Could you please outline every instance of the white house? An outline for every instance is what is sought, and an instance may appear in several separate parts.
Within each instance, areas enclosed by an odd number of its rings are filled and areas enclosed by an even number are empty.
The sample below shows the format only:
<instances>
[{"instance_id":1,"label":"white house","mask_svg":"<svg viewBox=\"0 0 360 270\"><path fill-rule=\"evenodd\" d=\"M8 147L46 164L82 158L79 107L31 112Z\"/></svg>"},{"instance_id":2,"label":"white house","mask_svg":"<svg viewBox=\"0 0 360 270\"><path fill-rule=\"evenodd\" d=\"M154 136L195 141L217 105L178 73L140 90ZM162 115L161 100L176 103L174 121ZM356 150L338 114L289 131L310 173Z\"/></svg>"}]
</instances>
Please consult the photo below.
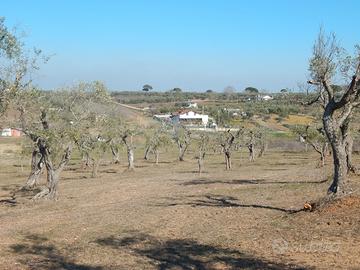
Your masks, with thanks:
<instances>
[{"instance_id":1,"label":"white house","mask_svg":"<svg viewBox=\"0 0 360 270\"><path fill-rule=\"evenodd\" d=\"M272 100L273 98L273 97L269 95L264 95L266 96L262 96L261 99L265 101Z\"/></svg>"},{"instance_id":2,"label":"white house","mask_svg":"<svg viewBox=\"0 0 360 270\"><path fill-rule=\"evenodd\" d=\"M181 111L177 113L172 115L171 118L174 123L181 123L185 125L201 125L205 126L208 124L209 120L209 116L204 114L199 114L193 111Z\"/></svg>"}]
</instances>

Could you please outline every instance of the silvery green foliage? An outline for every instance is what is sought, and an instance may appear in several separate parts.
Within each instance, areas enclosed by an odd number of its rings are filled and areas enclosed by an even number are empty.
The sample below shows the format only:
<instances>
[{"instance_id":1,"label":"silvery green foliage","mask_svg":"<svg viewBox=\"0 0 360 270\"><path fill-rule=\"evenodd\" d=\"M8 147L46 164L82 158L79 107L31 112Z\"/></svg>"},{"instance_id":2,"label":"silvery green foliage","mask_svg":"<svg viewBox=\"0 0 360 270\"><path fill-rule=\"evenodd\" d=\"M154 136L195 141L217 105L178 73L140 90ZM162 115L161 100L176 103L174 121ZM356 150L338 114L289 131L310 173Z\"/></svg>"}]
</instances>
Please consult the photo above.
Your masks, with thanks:
<instances>
[{"instance_id":1,"label":"silvery green foliage","mask_svg":"<svg viewBox=\"0 0 360 270\"><path fill-rule=\"evenodd\" d=\"M46 63L49 59L49 57L44 56L41 50L35 48L31 49L27 49L22 41L22 37L18 34L16 30L9 30L5 25L5 21L4 17L0 17L0 113L4 113L14 98L22 91L31 89L32 78L33 72L39 69L40 62Z\"/></svg>"}]
</instances>

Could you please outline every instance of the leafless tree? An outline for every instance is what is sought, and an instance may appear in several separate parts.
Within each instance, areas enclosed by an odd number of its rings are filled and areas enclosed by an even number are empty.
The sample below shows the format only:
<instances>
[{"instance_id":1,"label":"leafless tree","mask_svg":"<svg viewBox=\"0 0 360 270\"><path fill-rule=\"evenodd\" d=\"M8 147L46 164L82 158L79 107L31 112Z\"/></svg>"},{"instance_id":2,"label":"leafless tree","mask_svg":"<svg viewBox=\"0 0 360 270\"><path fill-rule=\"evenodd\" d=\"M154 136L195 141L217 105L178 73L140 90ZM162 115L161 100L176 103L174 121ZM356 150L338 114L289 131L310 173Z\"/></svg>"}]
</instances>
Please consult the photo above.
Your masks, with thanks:
<instances>
[{"instance_id":1,"label":"leafless tree","mask_svg":"<svg viewBox=\"0 0 360 270\"><path fill-rule=\"evenodd\" d=\"M359 80L360 76L360 53L359 46L356 47L357 51L355 57L348 56L344 57L344 51L338 44L335 35L326 36L321 29L313 48L313 54L310 60L310 65L311 79L309 83L317 86L318 93L315 99L308 102L308 104L319 103L323 111L322 120L325 132L332 149L334 168L333 180L328 190L329 193L338 196L348 194L351 190L347 175L351 165L351 154L352 136L350 132L351 121L354 111L360 104L359 98L360 94ZM346 87L341 92L336 92L332 86L335 82L333 81L341 75L348 82Z\"/></svg>"},{"instance_id":2,"label":"leafless tree","mask_svg":"<svg viewBox=\"0 0 360 270\"><path fill-rule=\"evenodd\" d=\"M324 130L322 127L318 128L310 126L311 125L303 126L298 126L300 125L296 126L292 129L294 133L295 133L301 137L303 142L309 145L320 155L319 166L320 167L321 167L325 166L326 156L326 155L328 151L328 141Z\"/></svg>"},{"instance_id":3,"label":"leafless tree","mask_svg":"<svg viewBox=\"0 0 360 270\"><path fill-rule=\"evenodd\" d=\"M268 148L268 138L267 131L265 128L261 128L261 126L257 131L255 136L256 136L259 145L259 149L258 158L263 157L266 152Z\"/></svg>"},{"instance_id":4,"label":"leafless tree","mask_svg":"<svg viewBox=\"0 0 360 270\"><path fill-rule=\"evenodd\" d=\"M222 133L218 138L219 143L222 148L222 150L224 154L225 160L226 170L230 170L232 165L231 162L231 157L232 149L236 139L239 138L243 130L241 128L234 134L232 133L230 129Z\"/></svg>"},{"instance_id":5,"label":"leafless tree","mask_svg":"<svg viewBox=\"0 0 360 270\"><path fill-rule=\"evenodd\" d=\"M196 158L198 162L198 173L200 174L203 172L204 168L204 162L206 154L209 149L211 144L210 142L210 138L208 134L204 132L203 132L199 134L198 138L196 138L198 154L197 154Z\"/></svg>"},{"instance_id":6,"label":"leafless tree","mask_svg":"<svg viewBox=\"0 0 360 270\"><path fill-rule=\"evenodd\" d=\"M247 145L249 152L249 158L250 162L254 162L255 160L255 135L253 131L250 131L249 134L249 140Z\"/></svg>"}]
</instances>

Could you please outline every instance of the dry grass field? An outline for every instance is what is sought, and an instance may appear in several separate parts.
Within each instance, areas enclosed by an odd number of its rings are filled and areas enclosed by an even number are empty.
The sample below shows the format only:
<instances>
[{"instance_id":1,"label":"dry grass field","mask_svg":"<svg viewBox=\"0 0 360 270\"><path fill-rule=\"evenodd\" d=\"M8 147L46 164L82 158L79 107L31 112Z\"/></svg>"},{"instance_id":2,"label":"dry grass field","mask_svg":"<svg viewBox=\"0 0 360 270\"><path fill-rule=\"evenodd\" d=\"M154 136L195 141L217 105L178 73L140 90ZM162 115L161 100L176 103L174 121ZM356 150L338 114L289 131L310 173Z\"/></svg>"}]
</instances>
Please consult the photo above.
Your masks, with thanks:
<instances>
[{"instance_id":1,"label":"dry grass field","mask_svg":"<svg viewBox=\"0 0 360 270\"><path fill-rule=\"evenodd\" d=\"M125 155L120 165L114 165L105 160L99 169L99 178L90 178L91 172L81 168L79 160L73 159L60 180L59 201L30 201L31 194L18 191L13 199L10 194L23 184L29 172L28 160L21 161L17 153L19 141L1 139L0 184L0 269L80 269L84 270L107 269L308 269L360 269L360 199L359 195L360 177L352 175L351 180L355 191L353 196L341 202L336 202L320 210L311 212L299 211L306 202L315 200L325 194L331 173L331 165L321 168L316 168L318 156L311 152L289 152L272 149L262 158L250 164L245 153L234 153L233 170L225 172L222 154L208 154L205 163L205 171L201 176L196 173L197 165L192 152L188 153L184 162L177 162L174 150L160 154L160 164L142 160L142 151L138 148L135 172L126 171Z\"/></svg>"}]
</instances>

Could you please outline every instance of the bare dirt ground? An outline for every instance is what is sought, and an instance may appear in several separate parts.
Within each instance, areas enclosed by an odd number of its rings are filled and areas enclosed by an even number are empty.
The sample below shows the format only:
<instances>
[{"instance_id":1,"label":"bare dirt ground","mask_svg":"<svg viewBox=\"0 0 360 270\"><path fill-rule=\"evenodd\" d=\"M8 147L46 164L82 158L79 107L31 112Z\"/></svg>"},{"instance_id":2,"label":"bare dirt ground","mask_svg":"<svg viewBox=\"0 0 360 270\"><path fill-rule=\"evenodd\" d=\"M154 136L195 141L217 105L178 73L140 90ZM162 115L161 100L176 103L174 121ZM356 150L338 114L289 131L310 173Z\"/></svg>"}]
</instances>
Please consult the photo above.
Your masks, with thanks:
<instances>
[{"instance_id":1,"label":"bare dirt ground","mask_svg":"<svg viewBox=\"0 0 360 270\"><path fill-rule=\"evenodd\" d=\"M293 213L293 210L301 209L305 202L314 200L324 195L329 182L328 178L332 167L316 168L317 157L314 153L270 151L265 157L253 163L248 162L246 153L234 153L233 171L224 171L223 156L216 154L207 156L205 173L197 175L194 153L188 153L186 162L177 162L175 155L169 152L162 155L158 167L151 161L143 161L139 150L136 170L130 173L125 170L125 156L121 165L110 165L106 160L101 167L98 178L90 178L91 171L82 170L78 161L73 161L61 177L58 202L44 201L32 202L30 193L17 193L15 199L8 194L23 184L29 171L29 166L21 168L16 152L8 149L0 162L0 269L81 269L85 270L104 269L360 269L360 201L359 197L360 177L352 176L351 181L355 191L353 196L341 202L337 202L319 211ZM8 145L15 142L10 141L1 145Z\"/></svg>"}]
</instances>

